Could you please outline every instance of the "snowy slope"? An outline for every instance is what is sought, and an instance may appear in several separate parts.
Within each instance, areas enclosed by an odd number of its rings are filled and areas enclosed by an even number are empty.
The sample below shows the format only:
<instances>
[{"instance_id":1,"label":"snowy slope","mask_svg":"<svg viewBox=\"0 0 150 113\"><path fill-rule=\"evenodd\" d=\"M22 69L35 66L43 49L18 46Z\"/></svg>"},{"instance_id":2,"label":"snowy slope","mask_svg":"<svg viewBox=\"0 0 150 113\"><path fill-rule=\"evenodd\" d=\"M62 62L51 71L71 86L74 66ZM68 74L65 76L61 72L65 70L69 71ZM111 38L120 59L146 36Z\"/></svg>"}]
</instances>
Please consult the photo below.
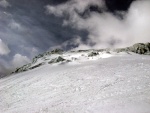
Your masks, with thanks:
<instances>
[{"instance_id":1,"label":"snowy slope","mask_svg":"<svg viewBox=\"0 0 150 113\"><path fill-rule=\"evenodd\" d=\"M0 79L0 113L150 113L150 56L146 55L137 55L133 53L128 54L126 53L116 53L98 52L98 55L91 56L91 51L85 52L77 52L79 53L70 52L63 54L46 55L46 56L40 58L35 62L31 64L27 67L27 71L12 75L6 78ZM60 55L64 60L60 62L48 63L53 59L58 58ZM40 66L32 69L32 67L42 63Z\"/></svg>"}]
</instances>

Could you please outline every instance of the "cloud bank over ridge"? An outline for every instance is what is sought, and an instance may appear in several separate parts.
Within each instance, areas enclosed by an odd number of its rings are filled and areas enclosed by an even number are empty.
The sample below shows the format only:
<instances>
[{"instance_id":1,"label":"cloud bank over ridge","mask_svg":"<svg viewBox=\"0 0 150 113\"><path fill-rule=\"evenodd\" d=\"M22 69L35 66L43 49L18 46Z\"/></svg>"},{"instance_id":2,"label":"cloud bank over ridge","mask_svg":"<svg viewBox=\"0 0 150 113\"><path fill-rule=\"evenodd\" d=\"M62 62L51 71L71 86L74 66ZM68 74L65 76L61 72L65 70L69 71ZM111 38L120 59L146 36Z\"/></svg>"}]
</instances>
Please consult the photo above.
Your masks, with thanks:
<instances>
[{"instance_id":1,"label":"cloud bank over ridge","mask_svg":"<svg viewBox=\"0 0 150 113\"><path fill-rule=\"evenodd\" d=\"M83 29L88 31L87 44L84 44L84 42L79 42L79 46L76 49L100 48L115 47L113 48L129 46L135 43L143 42L147 42L150 41L150 31L149 33L150 25L149 21L150 19L150 1L145 0L141 1L134 1L131 5L127 12L122 12L124 11L116 12L121 15L122 15L123 18L122 18L104 10L103 11L103 13L94 12L90 12L89 16L86 18L84 18L78 14L81 13L90 5L95 5L101 8L101 9L106 9L105 4L103 0L91 0L84 2L86 1L76 0L72 0L67 2L66 3L55 6L49 5L46 6L46 13L52 14L58 17L63 17L61 16L67 15L62 24L62 25L67 26L71 26L79 30L83 30ZM91 45L92 42L92 47Z\"/></svg>"}]
</instances>

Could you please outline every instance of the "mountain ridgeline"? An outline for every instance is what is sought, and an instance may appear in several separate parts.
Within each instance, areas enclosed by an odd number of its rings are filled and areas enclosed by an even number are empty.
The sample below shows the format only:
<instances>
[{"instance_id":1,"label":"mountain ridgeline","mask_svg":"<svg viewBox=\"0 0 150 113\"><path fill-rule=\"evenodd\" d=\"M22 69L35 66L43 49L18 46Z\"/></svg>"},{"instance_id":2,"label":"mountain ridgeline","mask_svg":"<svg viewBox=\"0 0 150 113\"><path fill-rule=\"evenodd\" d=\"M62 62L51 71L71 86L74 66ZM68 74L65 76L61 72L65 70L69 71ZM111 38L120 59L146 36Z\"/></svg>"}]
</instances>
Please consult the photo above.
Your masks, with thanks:
<instances>
[{"instance_id":1,"label":"mountain ridgeline","mask_svg":"<svg viewBox=\"0 0 150 113\"><path fill-rule=\"evenodd\" d=\"M61 64L70 62L74 62L80 60L85 59L89 60L95 58L93 57L100 58L102 54L106 54L110 55L114 53L119 53L124 52L128 54L132 53L130 52L136 53L142 55L150 55L150 43L137 43L132 46L124 48L114 49L99 49L95 50L95 49L86 50L70 51L66 52L62 51L64 50L56 49L52 51L43 53L44 54L39 54L39 55L34 57L31 63L25 65L16 69L12 74L14 73L18 73L34 69L46 64L52 65L55 64Z\"/></svg>"}]
</instances>

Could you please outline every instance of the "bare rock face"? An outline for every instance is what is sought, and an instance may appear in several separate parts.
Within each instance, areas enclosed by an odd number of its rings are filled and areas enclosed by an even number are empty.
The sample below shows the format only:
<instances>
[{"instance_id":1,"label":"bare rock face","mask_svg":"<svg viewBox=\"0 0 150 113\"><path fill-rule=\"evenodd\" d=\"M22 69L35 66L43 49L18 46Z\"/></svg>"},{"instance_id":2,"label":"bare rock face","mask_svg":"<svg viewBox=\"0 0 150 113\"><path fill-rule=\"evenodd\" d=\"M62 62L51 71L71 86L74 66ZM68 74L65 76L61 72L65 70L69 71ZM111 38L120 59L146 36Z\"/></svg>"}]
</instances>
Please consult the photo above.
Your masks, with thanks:
<instances>
[{"instance_id":1,"label":"bare rock face","mask_svg":"<svg viewBox=\"0 0 150 113\"><path fill-rule=\"evenodd\" d=\"M54 54L60 54L64 51L60 49L56 49L54 50L53 50L49 53Z\"/></svg>"},{"instance_id":2,"label":"bare rock face","mask_svg":"<svg viewBox=\"0 0 150 113\"><path fill-rule=\"evenodd\" d=\"M25 71L29 70L28 69L31 65L31 63L28 64L23 66L19 68L16 68L15 72L12 73L17 73Z\"/></svg>"},{"instance_id":3,"label":"bare rock face","mask_svg":"<svg viewBox=\"0 0 150 113\"><path fill-rule=\"evenodd\" d=\"M40 63L36 65L29 68L30 70L33 69L34 69L43 65L44 65L44 63Z\"/></svg>"},{"instance_id":4,"label":"bare rock face","mask_svg":"<svg viewBox=\"0 0 150 113\"><path fill-rule=\"evenodd\" d=\"M49 64L61 62L65 61L65 59L59 56L58 58L52 59L49 63Z\"/></svg>"},{"instance_id":5,"label":"bare rock face","mask_svg":"<svg viewBox=\"0 0 150 113\"><path fill-rule=\"evenodd\" d=\"M62 54L63 50L59 49L55 49L49 52L46 52L42 54L40 54L37 56L36 56L32 59L32 63L35 63L38 59L43 57L47 55L58 54Z\"/></svg>"},{"instance_id":6,"label":"bare rock face","mask_svg":"<svg viewBox=\"0 0 150 113\"><path fill-rule=\"evenodd\" d=\"M129 47L129 51L134 52L138 54L149 54L150 52L150 43L144 43L146 44L142 43L138 43L136 44L132 45L134 46Z\"/></svg>"},{"instance_id":7,"label":"bare rock face","mask_svg":"<svg viewBox=\"0 0 150 113\"><path fill-rule=\"evenodd\" d=\"M90 57L91 57L99 55L99 53L97 52L92 52L87 56Z\"/></svg>"},{"instance_id":8,"label":"bare rock face","mask_svg":"<svg viewBox=\"0 0 150 113\"><path fill-rule=\"evenodd\" d=\"M137 43L132 46L124 48L115 49L114 51L118 53L123 52L128 52L126 53L131 52L133 52L138 54L149 55L150 55L150 43Z\"/></svg>"},{"instance_id":9,"label":"bare rock face","mask_svg":"<svg viewBox=\"0 0 150 113\"><path fill-rule=\"evenodd\" d=\"M62 54L63 51L59 49L56 49L49 52L46 52L42 54L40 54L36 56L32 59L32 63L30 63L21 67L17 68L16 69L14 72L11 73L18 73L29 70L34 69L43 65L45 63L40 63L36 65L32 66L32 64L35 64L39 59L44 57L45 56L49 55L50 56L53 54ZM52 62L55 63L60 62L66 60L61 57L59 57L55 59L54 58Z\"/></svg>"}]
</instances>

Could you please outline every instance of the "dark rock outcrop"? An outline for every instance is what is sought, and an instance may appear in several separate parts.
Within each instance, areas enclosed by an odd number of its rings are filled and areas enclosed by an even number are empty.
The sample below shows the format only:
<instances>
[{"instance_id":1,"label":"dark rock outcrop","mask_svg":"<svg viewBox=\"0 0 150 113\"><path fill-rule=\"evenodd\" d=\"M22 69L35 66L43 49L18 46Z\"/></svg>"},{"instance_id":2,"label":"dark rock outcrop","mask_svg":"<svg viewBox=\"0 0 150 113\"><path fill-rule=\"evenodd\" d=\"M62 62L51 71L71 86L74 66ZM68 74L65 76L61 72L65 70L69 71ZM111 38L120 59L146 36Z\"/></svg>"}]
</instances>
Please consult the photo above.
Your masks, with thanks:
<instances>
[{"instance_id":1,"label":"dark rock outcrop","mask_svg":"<svg viewBox=\"0 0 150 113\"><path fill-rule=\"evenodd\" d=\"M44 65L44 63L40 63L36 65L29 68L30 70L33 69L34 69L43 65Z\"/></svg>"},{"instance_id":2,"label":"dark rock outcrop","mask_svg":"<svg viewBox=\"0 0 150 113\"><path fill-rule=\"evenodd\" d=\"M23 66L19 68L16 68L15 72L12 73L17 73L25 71L27 71L31 65L31 63L28 64Z\"/></svg>"},{"instance_id":3,"label":"dark rock outcrop","mask_svg":"<svg viewBox=\"0 0 150 113\"><path fill-rule=\"evenodd\" d=\"M129 49L129 51L139 54L149 54L150 52L150 43L144 43L146 44L142 43L139 43L135 44L127 49Z\"/></svg>"},{"instance_id":4,"label":"dark rock outcrop","mask_svg":"<svg viewBox=\"0 0 150 113\"><path fill-rule=\"evenodd\" d=\"M114 51L118 53L123 52L128 52L126 53L131 52L133 52L138 54L149 55L150 55L150 43L137 43L132 46L124 48L115 49Z\"/></svg>"},{"instance_id":5,"label":"dark rock outcrop","mask_svg":"<svg viewBox=\"0 0 150 113\"><path fill-rule=\"evenodd\" d=\"M97 52L92 52L90 53L89 53L88 57L91 57L99 55L99 53Z\"/></svg>"},{"instance_id":6,"label":"dark rock outcrop","mask_svg":"<svg viewBox=\"0 0 150 113\"><path fill-rule=\"evenodd\" d=\"M64 51L60 49L56 49L54 50L53 50L49 53L54 54L60 54Z\"/></svg>"},{"instance_id":7,"label":"dark rock outcrop","mask_svg":"<svg viewBox=\"0 0 150 113\"><path fill-rule=\"evenodd\" d=\"M56 58L51 60L52 61L48 62L49 64L61 62L65 61L65 59L59 56L59 57Z\"/></svg>"}]
</instances>

